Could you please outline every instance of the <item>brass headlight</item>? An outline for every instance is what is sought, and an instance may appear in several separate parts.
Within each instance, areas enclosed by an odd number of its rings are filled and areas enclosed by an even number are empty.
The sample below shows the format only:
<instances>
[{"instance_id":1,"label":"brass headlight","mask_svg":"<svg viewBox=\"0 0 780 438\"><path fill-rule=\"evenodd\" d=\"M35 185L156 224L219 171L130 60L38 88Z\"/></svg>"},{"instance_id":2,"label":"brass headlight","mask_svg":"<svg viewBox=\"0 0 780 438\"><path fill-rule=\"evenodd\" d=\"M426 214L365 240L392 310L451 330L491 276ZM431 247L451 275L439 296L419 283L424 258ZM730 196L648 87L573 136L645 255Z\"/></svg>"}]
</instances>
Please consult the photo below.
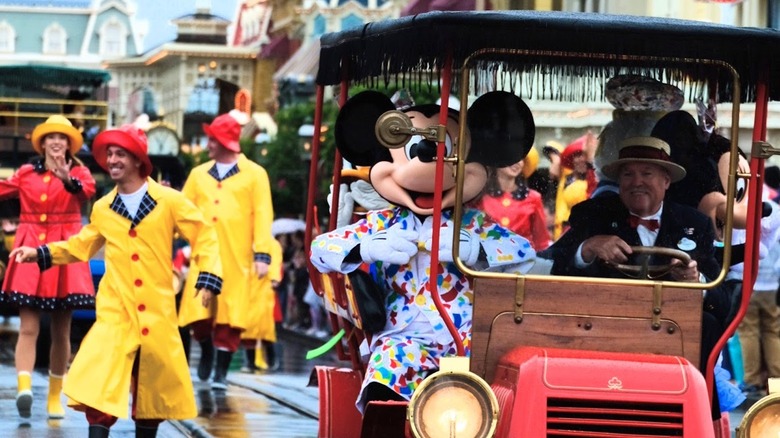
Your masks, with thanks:
<instances>
[{"instance_id":1,"label":"brass headlight","mask_svg":"<svg viewBox=\"0 0 780 438\"><path fill-rule=\"evenodd\" d=\"M414 436L418 438L434 438L443 437L474 438L491 437L495 431L498 419L498 401L487 382L468 370L469 359L464 357L442 358L440 370L426 378L414 393L409 405L407 414Z\"/></svg>"},{"instance_id":2,"label":"brass headlight","mask_svg":"<svg viewBox=\"0 0 780 438\"><path fill-rule=\"evenodd\" d=\"M737 438L751 438L780 437L780 392L774 392L774 387L778 379L770 379L769 386L770 394L764 397L750 407L744 416L737 430Z\"/></svg>"}]
</instances>

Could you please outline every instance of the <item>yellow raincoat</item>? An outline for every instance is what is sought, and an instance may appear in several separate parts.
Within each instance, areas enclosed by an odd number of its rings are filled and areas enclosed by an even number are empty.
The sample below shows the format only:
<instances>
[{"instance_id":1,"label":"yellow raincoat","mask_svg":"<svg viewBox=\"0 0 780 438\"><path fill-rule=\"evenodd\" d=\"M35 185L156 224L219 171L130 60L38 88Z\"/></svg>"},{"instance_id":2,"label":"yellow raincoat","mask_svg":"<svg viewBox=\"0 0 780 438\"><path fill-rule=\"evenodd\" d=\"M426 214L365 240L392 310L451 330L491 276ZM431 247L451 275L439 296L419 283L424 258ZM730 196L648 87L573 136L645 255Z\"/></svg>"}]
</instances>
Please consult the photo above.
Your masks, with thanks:
<instances>
[{"instance_id":1,"label":"yellow raincoat","mask_svg":"<svg viewBox=\"0 0 780 438\"><path fill-rule=\"evenodd\" d=\"M279 282L282 278L282 263L283 257L281 244L276 239L272 239L271 258L268 275L262 278L253 277L251 284L250 299L251 304L247 311L248 324L246 330L242 332L241 339L254 340L262 340L276 342L276 336L274 316L274 308L276 300L272 282Z\"/></svg>"},{"instance_id":2,"label":"yellow raincoat","mask_svg":"<svg viewBox=\"0 0 780 438\"><path fill-rule=\"evenodd\" d=\"M247 329L247 310L251 304L249 299L252 277L256 276L254 269L255 255L260 254L268 257L271 251L273 211L269 181L265 169L240 154L237 162L238 172L220 181L209 172L216 165L213 160L193 168L182 190L183 194L201 210L206 220L214 224L218 234L221 261L224 274L222 292L210 310L203 308L194 296L195 274L198 270L197 262L192 262L180 305L179 316L179 326L186 326L197 321L214 318L216 324L222 324L241 329Z\"/></svg>"},{"instance_id":3,"label":"yellow raincoat","mask_svg":"<svg viewBox=\"0 0 780 438\"><path fill-rule=\"evenodd\" d=\"M82 410L87 406L119 418L127 418L132 369L137 354L139 363L137 384L136 419L183 419L196 417L197 413L190 373L176 323L175 295L171 266L172 244L176 230L193 245L193 257L203 271L218 277L221 273L216 234L210 223L204 220L200 211L180 193L148 179L148 194L157 204L131 229L131 221L113 210L110 205L117 195L116 188L94 204L89 224L67 241L48 244L52 264L61 264L88 260L105 244L106 273L101 281L96 299L96 321L84 339L65 380L64 392L70 399L68 404Z\"/></svg>"}]
</instances>

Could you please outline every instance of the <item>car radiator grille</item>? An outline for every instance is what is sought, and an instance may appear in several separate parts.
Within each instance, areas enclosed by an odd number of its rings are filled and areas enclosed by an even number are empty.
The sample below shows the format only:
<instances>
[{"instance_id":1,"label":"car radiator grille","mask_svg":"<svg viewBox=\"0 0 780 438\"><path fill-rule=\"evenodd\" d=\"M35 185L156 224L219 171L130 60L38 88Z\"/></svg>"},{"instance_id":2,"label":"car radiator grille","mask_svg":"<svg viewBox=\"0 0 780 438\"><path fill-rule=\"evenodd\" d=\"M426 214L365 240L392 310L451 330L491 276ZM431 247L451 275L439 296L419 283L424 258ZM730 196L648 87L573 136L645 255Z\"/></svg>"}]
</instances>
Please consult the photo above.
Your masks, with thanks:
<instances>
[{"instance_id":1,"label":"car radiator grille","mask_svg":"<svg viewBox=\"0 0 780 438\"><path fill-rule=\"evenodd\" d=\"M595 437L606 438L610 437L639 438L677 437L683 436L683 407L679 404L633 403L622 401L604 401L565 399L547 399L547 438L572 437Z\"/></svg>"}]
</instances>

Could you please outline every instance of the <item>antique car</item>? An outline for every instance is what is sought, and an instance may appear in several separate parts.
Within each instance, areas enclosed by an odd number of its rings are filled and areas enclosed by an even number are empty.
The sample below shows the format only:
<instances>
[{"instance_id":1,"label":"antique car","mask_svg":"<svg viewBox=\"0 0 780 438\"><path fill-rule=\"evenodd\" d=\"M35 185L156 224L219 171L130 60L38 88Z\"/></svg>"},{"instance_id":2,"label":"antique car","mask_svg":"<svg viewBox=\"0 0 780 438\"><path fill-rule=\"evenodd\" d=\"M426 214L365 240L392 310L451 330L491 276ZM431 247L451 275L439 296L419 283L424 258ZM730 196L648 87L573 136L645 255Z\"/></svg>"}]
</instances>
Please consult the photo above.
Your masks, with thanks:
<instances>
[{"instance_id":1,"label":"antique car","mask_svg":"<svg viewBox=\"0 0 780 438\"><path fill-rule=\"evenodd\" d=\"M465 339L454 329L443 307L437 307L459 348L455 356L442 358L439 371L428 376L407 401L370 401L362 414L354 407L367 367L359 345L374 335L361 315L361 292L344 273L322 274L311 266L312 281L330 313L334 332L343 331L335 346L341 358L351 362L351 369L317 366L312 377L320 392L320 437L441 437L676 437L730 437L728 422L712 416L713 370L717 356L744 316L757 268L764 160L779 151L766 142L768 101L780 99L780 34L770 29L743 28L674 19L557 12L511 11L503 12L433 12L374 23L321 37L313 154L317 157L325 96L335 94L342 111L349 101L352 85L388 94L401 89L439 89L442 103L458 97L460 129L455 139L446 138L447 106L441 105L439 123L421 129L393 108L357 133L374 135L388 148L405 147L413 136L437 143L435 181L456 180L453 223L462 226L469 106L488 91L504 91L523 98L538 122L547 116L545 102L565 103L570 110L570 127L578 127L576 118L610 110L605 93L609 79L626 74L647 77L681 89L683 109L696 114L696 101L729 117L719 129L731 143L725 187L727 215L720 222L720 273L702 283L674 282L656 274L666 267L645 263L620 267L629 274L620 279L551 275L549 262L539 250L535 267L525 274L492 272L467 266L458 256L457 232L451 245L457 268L469 278L473 294L472 330ZM711 353L702 360L703 295L721 286L730 267L733 215L737 183L747 186L747 215L742 299ZM333 206L354 172L347 172L341 153L334 156L334 175L317 175L318 160L312 160L309 186L307 243L315 238L315 192L323 177L333 182ZM433 231L441 230L441 192L434 194ZM740 145L750 158L750 172L736 170ZM426 290L437 300L442 279L433 275ZM324 232L336 229L338 210L332 210ZM430 248L430 270L439 263L438 244ZM542 140L537 129L537 149Z\"/></svg>"}]
</instances>

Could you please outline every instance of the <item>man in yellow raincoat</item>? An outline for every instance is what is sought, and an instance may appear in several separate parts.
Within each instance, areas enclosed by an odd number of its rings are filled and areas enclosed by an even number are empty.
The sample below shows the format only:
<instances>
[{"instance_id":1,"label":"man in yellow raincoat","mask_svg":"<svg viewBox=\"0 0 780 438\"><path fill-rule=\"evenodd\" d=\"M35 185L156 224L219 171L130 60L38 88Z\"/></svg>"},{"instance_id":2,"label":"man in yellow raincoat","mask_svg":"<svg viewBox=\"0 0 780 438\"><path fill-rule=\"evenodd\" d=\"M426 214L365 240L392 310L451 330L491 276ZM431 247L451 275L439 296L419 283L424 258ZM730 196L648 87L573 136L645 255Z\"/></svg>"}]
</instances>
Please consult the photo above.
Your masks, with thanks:
<instances>
[{"instance_id":1,"label":"man in yellow raincoat","mask_svg":"<svg viewBox=\"0 0 780 438\"><path fill-rule=\"evenodd\" d=\"M265 277L268 273L271 256L273 210L268 176L263 168L250 160L240 152L239 141L241 129L239 119L248 116L235 110L219 116L209 125L204 124L203 129L208 137L208 152L211 160L193 168L182 190L183 194L197 205L207 220L212 222L217 231L224 279L222 293L210 309L203 309L193 297L194 280L192 267L185 286L179 311L179 325L190 327L193 338L200 343L202 352L197 376L205 382L211 374L214 352L216 348L216 365L211 387L217 390L226 390L226 378L232 355L239 348L241 333L249 326L247 309L260 303L251 302L252 276Z\"/></svg>"},{"instance_id":2,"label":"man in yellow raincoat","mask_svg":"<svg viewBox=\"0 0 780 438\"><path fill-rule=\"evenodd\" d=\"M105 244L106 272L100 284L96 300L96 321L84 339L65 380L64 391L72 407L85 411L90 426L89 437L108 437L109 429L119 417L127 418L129 392L133 392L132 418L136 421L136 437L155 437L160 422L166 419L185 419L197 416L194 392L186 359L177 326L171 262L172 243L176 231L193 246L193 258L199 269L197 287L202 305L207 307L213 295L220 293L222 280L217 237L210 221L204 220L202 213L180 193L157 183L148 177L153 167L147 155L147 142L144 132L131 124L102 132L93 141L93 156L117 185L113 190L94 204L89 224L66 241L56 242L34 248L21 246L8 255L20 262L37 262L42 270L54 265L88 260Z\"/></svg>"}]
</instances>

